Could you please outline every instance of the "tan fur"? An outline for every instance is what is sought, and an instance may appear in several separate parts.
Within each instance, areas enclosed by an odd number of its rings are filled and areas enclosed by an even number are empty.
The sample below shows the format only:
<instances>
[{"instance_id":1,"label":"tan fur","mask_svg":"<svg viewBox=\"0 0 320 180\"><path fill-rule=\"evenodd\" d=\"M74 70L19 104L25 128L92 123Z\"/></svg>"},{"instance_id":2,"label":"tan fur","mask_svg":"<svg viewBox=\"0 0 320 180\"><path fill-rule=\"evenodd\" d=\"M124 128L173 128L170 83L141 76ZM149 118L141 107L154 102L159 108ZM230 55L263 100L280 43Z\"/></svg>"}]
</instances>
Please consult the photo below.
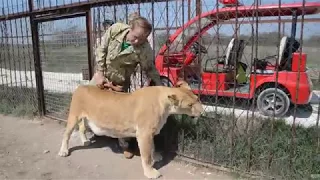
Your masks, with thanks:
<instances>
[{"instance_id":1,"label":"tan fur","mask_svg":"<svg viewBox=\"0 0 320 180\"><path fill-rule=\"evenodd\" d=\"M95 86L83 85L79 86L74 92L72 98L67 125L62 141L59 156L67 156L69 153L68 143L72 132L76 125L79 125L79 130L80 138L84 145L90 144L85 134L86 126L84 118L88 119L88 125L95 134L99 135L103 135L115 138L136 137L140 151L144 175L149 178L157 178L161 175L157 170L152 167L154 162L161 159L154 151L154 146L153 137L158 134L163 126L167 122L167 117L171 114L185 114L196 117L200 116L203 110L202 106L196 95L193 94L186 82L180 80L177 87L171 87L160 86L146 87L139 89L132 93L124 93L107 90L103 90Z\"/></svg>"}]
</instances>

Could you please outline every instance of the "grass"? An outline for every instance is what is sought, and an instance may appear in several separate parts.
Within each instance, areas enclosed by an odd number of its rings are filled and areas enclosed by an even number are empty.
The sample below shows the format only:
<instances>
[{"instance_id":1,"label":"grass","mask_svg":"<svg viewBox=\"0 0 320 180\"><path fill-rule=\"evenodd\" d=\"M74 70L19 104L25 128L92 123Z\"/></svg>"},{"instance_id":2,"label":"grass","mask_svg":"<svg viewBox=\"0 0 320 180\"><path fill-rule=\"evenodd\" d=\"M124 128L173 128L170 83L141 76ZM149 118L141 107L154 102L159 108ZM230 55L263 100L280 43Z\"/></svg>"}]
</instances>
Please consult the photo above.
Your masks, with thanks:
<instances>
[{"instance_id":1,"label":"grass","mask_svg":"<svg viewBox=\"0 0 320 180\"><path fill-rule=\"evenodd\" d=\"M20 87L14 87L0 86L0 113L8 115L9 114L16 116L25 116L30 117L35 116L39 114L38 109L37 93L35 89ZM45 97L45 101L46 111L47 114L55 115L61 119L65 119L71 99L71 93L54 93L46 91L44 93Z\"/></svg>"},{"instance_id":2,"label":"grass","mask_svg":"<svg viewBox=\"0 0 320 180\"><path fill-rule=\"evenodd\" d=\"M3 114L11 114L17 116L26 116L30 117L38 114L37 103L37 99L36 90L34 89L20 87L16 87L12 88L4 86L0 86L0 113Z\"/></svg>"},{"instance_id":3,"label":"grass","mask_svg":"<svg viewBox=\"0 0 320 180\"><path fill-rule=\"evenodd\" d=\"M46 112L47 114L59 119L66 120L68 113L69 109L69 105L71 101L71 98L72 94L70 93L54 93L46 91L45 90L44 97L45 95L45 100Z\"/></svg>"},{"instance_id":4,"label":"grass","mask_svg":"<svg viewBox=\"0 0 320 180\"><path fill-rule=\"evenodd\" d=\"M285 122L280 120L273 123L271 120L262 121L261 119L255 119L247 125L247 119L238 119L233 132L232 130L232 116L225 116L217 115L214 117L207 117L201 118L195 123L186 118L180 121L172 122L165 126L167 132L174 133L167 136L177 136L177 152L185 156L199 160L204 162L217 164L222 166L235 168L241 171L249 171L273 177L277 179L308 179L313 175L320 174L319 145L318 146L319 134L319 128L315 127L305 128L299 126L295 128L296 135L292 146L292 127L285 124ZM167 129L175 129L170 131Z\"/></svg>"}]
</instances>

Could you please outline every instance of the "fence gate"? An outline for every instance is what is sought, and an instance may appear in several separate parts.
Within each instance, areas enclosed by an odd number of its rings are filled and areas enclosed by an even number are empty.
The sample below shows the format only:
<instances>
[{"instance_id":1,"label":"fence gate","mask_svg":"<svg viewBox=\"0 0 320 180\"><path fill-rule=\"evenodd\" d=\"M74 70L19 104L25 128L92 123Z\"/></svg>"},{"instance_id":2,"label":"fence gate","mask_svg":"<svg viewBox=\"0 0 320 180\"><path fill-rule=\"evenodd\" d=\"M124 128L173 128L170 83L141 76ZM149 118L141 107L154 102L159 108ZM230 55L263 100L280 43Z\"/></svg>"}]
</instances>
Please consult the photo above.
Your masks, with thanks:
<instances>
[{"instance_id":1,"label":"fence gate","mask_svg":"<svg viewBox=\"0 0 320 180\"><path fill-rule=\"evenodd\" d=\"M66 18L41 22L38 24L39 34L39 44L43 89L43 98L44 114L49 117L62 120L66 120L71 99L71 94L78 85L86 83L89 81L91 72L89 72L91 55L87 52L91 52L89 44L91 44L90 38L88 38L89 32L91 32L91 28L87 24L91 25L89 13L85 13L81 14L78 14L73 17Z\"/></svg>"}]
</instances>

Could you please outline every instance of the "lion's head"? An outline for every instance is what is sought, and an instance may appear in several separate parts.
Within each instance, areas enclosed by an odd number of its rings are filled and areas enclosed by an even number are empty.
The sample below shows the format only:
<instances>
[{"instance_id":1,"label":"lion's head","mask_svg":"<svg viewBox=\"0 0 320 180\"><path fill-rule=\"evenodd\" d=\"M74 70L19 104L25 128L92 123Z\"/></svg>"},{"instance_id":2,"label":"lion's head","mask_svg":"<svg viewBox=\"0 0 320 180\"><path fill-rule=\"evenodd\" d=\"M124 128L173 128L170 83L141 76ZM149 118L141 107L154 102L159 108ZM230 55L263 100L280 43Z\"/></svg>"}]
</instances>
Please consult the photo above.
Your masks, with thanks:
<instances>
[{"instance_id":1,"label":"lion's head","mask_svg":"<svg viewBox=\"0 0 320 180\"><path fill-rule=\"evenodd\" d=\"M201 103L198 97L192 91L190 87L185 81L181 80L176 83L175 87L175 89L168 97L171 106L171 113L176 114L185 114L191 116L199 117L202 113L203 112L203 108Z\"/></svg>"}]
</instances>

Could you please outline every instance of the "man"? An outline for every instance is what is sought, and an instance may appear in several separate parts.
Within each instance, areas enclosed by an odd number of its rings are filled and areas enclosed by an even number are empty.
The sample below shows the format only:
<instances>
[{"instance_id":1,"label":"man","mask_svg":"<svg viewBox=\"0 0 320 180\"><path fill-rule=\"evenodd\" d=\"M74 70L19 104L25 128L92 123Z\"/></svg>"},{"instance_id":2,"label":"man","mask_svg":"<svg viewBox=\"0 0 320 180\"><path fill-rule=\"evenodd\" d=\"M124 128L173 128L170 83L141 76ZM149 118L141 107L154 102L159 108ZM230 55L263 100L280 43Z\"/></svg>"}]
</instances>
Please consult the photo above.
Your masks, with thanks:
<instances>
[{"instance_id":1,"label":"man","mask_svg":"<svg viewBox=\"0 0 320 180\"><path fill-rule=\"evenodd\" d=\"M95 54L96 49L101 42L101 37L106 31L108 29L114 24L114 21L107 19L108 20L104 20L102 23L102 28L99 30L101 31L96 34L100 37L98 37L96 38L96 42L94 46L94 49L93 50ZM96 54L95 55L96 57Z\"/></svg>"},{"instance_id":2,"label":"man","mask_svg":"<svg viewBox=\"0 0 320 180\"><path fill-rule=\"evenodd\" d=\"M145 72L141 69L140 65L137 65L137 66L134 73L131 75L130 80L130 92L132 92L138 89L143 87L148 86L149 82L149 79ZM137 12L132 12L128 17L128 24L131 25L134 19L140 17L140 14ZM150 33L147 39L152 49L153 49L153 42L152 33Z\"/></svg>"},{"instance_id":3,"label":"man","mask_svg":"<svg viewBox=\"0 0 320 180\"><path fill-rule=\"evenodd\" d=\"M141 68L154 83L156 85L162 85L158 71L157 71L153 62L153 53L149 43L148 44L147 38L151 32L152 28L151 24L143 17L136 17L129 25L122 23L115 23L108 29L106 31L102 37L101 43L96 50L96 71L90 83L90 84L103 86L117 91L128 92L130 84L130 77L139 63ZM125 157L128 158L133 158L133 152L129 148L129 143L127 143L133 139L119 139L119 145L123 148Z\"/></svg>"}]
</instances>

